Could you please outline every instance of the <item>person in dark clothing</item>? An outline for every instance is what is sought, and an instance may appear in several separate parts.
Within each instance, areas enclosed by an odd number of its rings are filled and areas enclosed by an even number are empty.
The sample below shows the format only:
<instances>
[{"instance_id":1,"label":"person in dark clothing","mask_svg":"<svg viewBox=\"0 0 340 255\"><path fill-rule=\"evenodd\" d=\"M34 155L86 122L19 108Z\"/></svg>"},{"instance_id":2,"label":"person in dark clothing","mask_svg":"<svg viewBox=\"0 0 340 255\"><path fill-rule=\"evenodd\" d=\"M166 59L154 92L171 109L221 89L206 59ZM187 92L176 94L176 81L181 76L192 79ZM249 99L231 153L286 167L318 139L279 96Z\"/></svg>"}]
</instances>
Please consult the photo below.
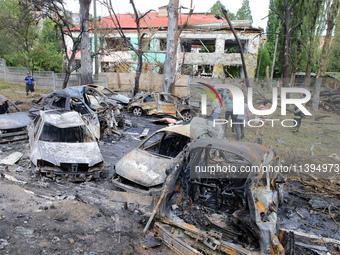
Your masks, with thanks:
<instances>
[{"instance_id":1,"label":"person in dark clothing","mask_svg":"<svg viewBox=\"0 0 340 255\"><path fill-rule=\"evenodd\" d=\"M26 89L26 97L28 97L28 92L31 91L31 95L33 99L34 87L36 86L36 82L33 76L31 76L30 72L27 72L27 76L25 77Z\"/></svg>"},{"instance_id":2,"label":"person in dark clothing","mask_svg":"<svg viewBox=\"0 0 340 255\"><path fill-rule=\"evenodd\" d=\"M294 119L296 122L296 126L293 127L292 132L295 133L299 132L299 129L301 125L301 121L302 119L305 115L296 105L294 108Z\"/></svg>"}]
</instances>

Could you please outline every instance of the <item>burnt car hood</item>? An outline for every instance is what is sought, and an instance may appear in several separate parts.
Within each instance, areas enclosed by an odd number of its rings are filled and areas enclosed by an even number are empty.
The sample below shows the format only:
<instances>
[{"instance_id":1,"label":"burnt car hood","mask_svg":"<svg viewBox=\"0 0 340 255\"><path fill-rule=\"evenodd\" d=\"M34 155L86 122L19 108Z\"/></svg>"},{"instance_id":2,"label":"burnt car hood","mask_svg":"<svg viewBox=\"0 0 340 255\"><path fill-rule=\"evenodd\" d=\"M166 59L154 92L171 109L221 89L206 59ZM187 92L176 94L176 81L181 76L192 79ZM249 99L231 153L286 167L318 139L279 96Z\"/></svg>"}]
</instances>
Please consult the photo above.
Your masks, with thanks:
<instances>
[{"instance_id":1,"label":"burnt car hood","mask_svg":"<svg viewBox=\"0 0 340 255\"><path fill-rule=\"evenodd\" d=\"M108 97L113 100L117 101L124 104L128 104L130 102L130 98L129 98L126 96L119 94L115 95Z\"/></svg>"},{"instance_id":2,"label":"burnt car hood","mask_svg":"<svg viewBox=\"0 0 340 255\"><path fill-rule=\"evenodd\" d=\"M145 187L152 187L164 183L166 176L165 170L173 164L173 160L169 158L164 157L155 155L140 149L135 149L126 155L124 158L117 162L116 166L116 173L121 176L131 181L141 185Z\"/></svg>"},{"instance_id":3,"label":"burnt car hood","mask_svg":"<svg viewBox=\"0 0 340 255\"><path fill-rule=\"evenodd\" d=\"M31 124L33 122L32 121L25 113L19 112L17 113L1 114L0 117L0 130L6 130L20 128L25 127Z\"/></svg>"},{"instance_id":4,"label":"burnt car hood","mask_svg":"<svg viewBox=\"0 0 340 255\"><path fill-rule=\"evenodd\" d=\"M81 163L88 164L90 167L94 165L103 161L97 142L79 143L55 143L51 142L37 141L37 149L36 153L40 154L36 159L41 159L52 163L57 166L60 166L60 163Z\"/></svg>"}]
</instances>

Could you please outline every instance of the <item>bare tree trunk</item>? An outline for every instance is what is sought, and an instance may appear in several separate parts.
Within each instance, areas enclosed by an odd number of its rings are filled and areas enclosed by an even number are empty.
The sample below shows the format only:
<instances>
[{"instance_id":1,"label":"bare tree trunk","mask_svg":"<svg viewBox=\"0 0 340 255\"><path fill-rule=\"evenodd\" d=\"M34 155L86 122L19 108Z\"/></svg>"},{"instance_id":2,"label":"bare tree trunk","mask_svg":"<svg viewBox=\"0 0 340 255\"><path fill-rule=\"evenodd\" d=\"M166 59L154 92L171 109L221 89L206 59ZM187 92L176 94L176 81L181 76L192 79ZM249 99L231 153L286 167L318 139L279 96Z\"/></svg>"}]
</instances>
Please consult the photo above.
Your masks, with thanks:
<instances>
[{"instance_id":1,"label":"bare tree trunk","mask_svg":"<svg viewBox=\"0 0 340 255\"><path fill-rule=\"evenodd\" d=\"M336 17L340 15L339 10L339 1L333 1L328 13L327 14L327 27L326 34L324 42L322 49L321 61L320 61L316 84L314 90L314 94L312 104L312 109L317 111L318 110L320 95L321 86L322 82L322 78L325 74L325 70L331 42L332 34L336 19Z\"/></svg>"},{"instance_id":2,"label":"bare tree trunk","mask_svg":"<svg viewBox=\"0 0 340 255\"><path fill-rule=\"evenodd\" d=\"M92 80L92 71L93 73L91 54L91 48L89 34L89 11L91 0L79 0L80 6L80 21L82 34L81 43L81 83L82 85L86 84L90 84L93 83Z\"/></svg>"},{"instance_id":3,"label":"bare tree trunk","mask_svg":"<svg viewBox=\"0 0 340 255\"><path fill-rule=\"evenodd\" d=\"M173 84L174 84L176 75L175 76L176 68L176 61L178 42L177 30L178 26L178 12L179 0L170 0L168 7L168 31L167 38L166 55L164 67L163 84L163 91L171 93Z\"/></svg>"}]
</instances>

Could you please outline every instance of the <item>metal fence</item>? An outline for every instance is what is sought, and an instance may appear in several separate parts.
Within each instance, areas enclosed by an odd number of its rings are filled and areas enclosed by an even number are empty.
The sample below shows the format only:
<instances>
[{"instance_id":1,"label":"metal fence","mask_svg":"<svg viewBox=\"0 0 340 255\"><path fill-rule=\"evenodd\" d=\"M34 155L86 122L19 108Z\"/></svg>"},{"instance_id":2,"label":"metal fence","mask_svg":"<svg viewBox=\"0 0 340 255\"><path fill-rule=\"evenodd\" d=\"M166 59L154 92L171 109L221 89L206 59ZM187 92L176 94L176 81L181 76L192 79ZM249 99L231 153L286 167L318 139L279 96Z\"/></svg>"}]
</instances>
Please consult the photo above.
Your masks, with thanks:
<instances>
[{"instance_id":1,"label":"metal fence","mask_svg":"<svg viewBox=\"0 0 340 255\"><path fill-rule=\"evenodd\" d=\"M63 82L66 74L64 73L55 73L52 71L33 71L32 75L35 79L37 84L37 88L44 90L50 90L50 91L62 89ZM4 79L6 82L25 85L24 79L27 74L27 69L19 67L7 67L4 59L0 58L0 79ZM108 87L108 77L104 74L97 75L93 75L93 84ZM70 75L67 87L68 86L75 86L80 85L80 73L74 73Z\"/></svg>"}]
</instances>

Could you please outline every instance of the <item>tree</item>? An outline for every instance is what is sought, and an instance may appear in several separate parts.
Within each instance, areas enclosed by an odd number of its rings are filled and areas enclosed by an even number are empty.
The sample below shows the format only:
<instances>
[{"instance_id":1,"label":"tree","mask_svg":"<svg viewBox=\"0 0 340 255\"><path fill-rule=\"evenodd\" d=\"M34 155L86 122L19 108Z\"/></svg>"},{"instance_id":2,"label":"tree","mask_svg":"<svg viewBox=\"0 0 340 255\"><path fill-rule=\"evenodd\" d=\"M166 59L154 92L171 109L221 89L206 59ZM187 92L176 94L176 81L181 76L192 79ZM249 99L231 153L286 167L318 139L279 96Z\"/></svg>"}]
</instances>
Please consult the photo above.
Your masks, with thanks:
<instances>
[{"instance_id":1,"label":"tree","mask_svg":"<svg viewBox=\"0 0 340 255\"><path fill-rule=\"evenodd\" d=\"M81 44L81 84L89 84L93 83L92 80L92 73L93 69L92 66L91 51L91 47L89 35L89 11L91 0L79 0L80 8L80 26L81 26L80 30L82 31Z\"/></svg>"},{"instance_id":2,"label":"tree","mask_svg":"<svg viewBox=\"0 0 340 255\"><path fill-rule=\"evenodd\" d=\"M279 17L283 24L284 30L283 39L284 41L283 46L284 44L283 53L283 65L282 69L283 81L283 87L288 87L289 85L290 72L291 44L292 36L294 32L302 23L302 21L291 26L290 20L295 6L298 2L300 0L294 0L294 2L292 2L289 7L288 0L284 0L283 12L279 12L276 8L271 6L270 9L273 12Z\"/></svg>"},{"instance_id":3,"label":"tree","mask_svg":"<svg viewBox=\"0 0 340 255\"><path fill-rule=\"evenodd\" d=\"M335 29L335 35L331 45L329 56L327 60L327 64L326 69L328 72L340 72L340 61L339 63L340 55L340 26L339 22L338 22Z\"/></svg>"},{"instance_id":4,"label":"tree","mask_svg":"<svg viewBox=\"0 0 340 255\"><path fill-rule=\"evenodd\" d=\"M320 91L321 87L322 79L321 79L324 75L330 48L331 40L336 19L340 14L340 10L339 8L340 4L338 0L335 0L330 3L332 1L328 0L326 6L327 18L326 24L327 24L326 34L322 48L322 51L317 78L318 78L314 89L314 95L313 99L312 108L314 110L318 110L319 100Z\"/></svg>"},{"instance_id":5,"label":"tree","mask_svg":"<svg viewBox=\"0 0 340 255\"><path fill-rule=\"evenodd\" d=\"M168 32L167 37L166 56L164 64L163 87L163 91L171 93L174 87L177 72L176 68L177 58L177 50L178 42L180 35L184 28L188 25L191 15L193 11L192 6L192 0L191 3L191 8L186 20L184 24L178 29L178 13L181 8L178 8L179 4L179 0L170 0L168 6Z\"/></svg>"},{"instance_id":6,"label":"tree","mask_svg":"<svg viewBox=\"0 0 340 255\"><path fill-rule=\"evenodd\" d=\"M310 79L311 75L312 65L314 57L314 54L318 47L319 41L320 36L324 29L323 22L324 24L324 19L325 15L323 15L325 0L305 0L305 6L307 10L304 15L304 19L302 27L302 31L305 38L306 37L307 50L306 67L306 79Z\"/></svg>"},{"instance_id":7,"label":"tree","mask_svg":"<svg viewBox=\"0 0 340 255\"><path fill-rule=\"evenodd\" d=\"M122 27L121 27L119 19L113 8L111 0L103 0L103 5L106 6L111 16L110 16L112 21L115 26L117 31L123 40L123 44L127 47L137 55L137 66L135 79L135 83L133 95L136 95L139 91L139 85L140 77L142 72L143 64L143 52L142 45L144 37L148 34L142 32L140 27L140 23L149 12L154 10L150 10L143 14L139 13L136 8L133 0L130 0L134 13L135 22L137 30L137 47L131 43L130 39L126 36Z\"/></svg>"},{"instance_id":8,"label":"tree","mask_svg":"<svg viewBox=\"0 0 340 255\"><path fill-rule=\"evenodd\" d=\"M271 59L268 50L266 46L264 46L262 50L262 54L260 66L259 65L259 61L260 57L259 57L257 59L257 68L259 68L259 76L257 78L261 77L265 77L266 75L266 68L267 66L271 66ZM259 55L260 56L260 53L261 49L259 49Z\"/></svg>"},{"instance_id":9,"label":"tree","mask_svg":"<svg viewBox=\"0 0 340 255\"><path fill-rule=\"evenodd\" d=\"M211 7L211 13L214 13L220 16L220 17L224 17L222 10L222 8L223 8L227 9L226 8L219 0L217 0L215 4ZM228 10L227 10L229 18L232 20L236 20L236 15L232 13Z\"/></svg>"},{"instance_id":10,"label":"tree","mask_svg":"<svg viewBox=\"0 0 340 255\"><path fill-rule=\"evenodd\" d=\"M8 1L1 1L0 26L0 30L8 36L10 36L6 38L12 38L12 42L16 44L15 45L17 53L23 52L26 59L26 65L28 70L30 70L31 60L31 52L36 42L39 33L38 26L38 22L40 17L33 13L33 5L28 1L18 1L10 0Z\"/></svg>"},{"instance_id":11,"label":"tree","mask_svg":"<svg viewBox=\"0 0 340 255\"><path fill-rule=\"evenodd\" d=\"M236 19L239 20L250 20L252 24L253 20L249 4L249 0L243 0L241 8L237 11L236 15Z\"/></svg>"},{"instance_id":12,"label":"tree","mask_svg":"<svg viewBox=\"0 0 340 255\"><path fill-rule=\"evenodd\" d=\"M63 83L63 88L66 88L69 80L69 78L72 72L80 68L80 66L74 64L76 54L79 49L79 46L81 42L82 33L81 29L77 37L73 37L71 29L73 26L72 21L68 13L65 9L64 5L63 0L53 0L45 1L35 0L34 2L35 8L41 11L44 18L48 17L54 23L56 28L59 32L60 38L62 42L63 51L67 64L65 70L65 75ZM67 38L72 41L72 48L69 55L67 48L66 43Z\"/></svg>"}]
</instances>

